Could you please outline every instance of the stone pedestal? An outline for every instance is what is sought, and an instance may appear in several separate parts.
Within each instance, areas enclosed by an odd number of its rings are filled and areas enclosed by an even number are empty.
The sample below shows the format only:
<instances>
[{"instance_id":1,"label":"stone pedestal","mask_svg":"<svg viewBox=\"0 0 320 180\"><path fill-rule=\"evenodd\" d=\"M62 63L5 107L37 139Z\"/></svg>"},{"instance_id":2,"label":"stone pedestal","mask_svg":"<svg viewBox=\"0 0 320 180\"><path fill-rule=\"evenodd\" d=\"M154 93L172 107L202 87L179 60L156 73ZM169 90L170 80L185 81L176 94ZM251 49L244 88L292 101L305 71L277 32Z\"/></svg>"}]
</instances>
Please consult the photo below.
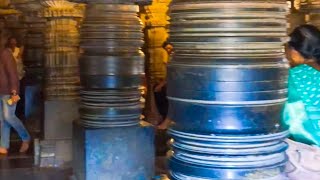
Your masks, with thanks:
<instances>
[{"instance_id":1,"label":"stone pedestal","mask_svg":"<svg viewBox=\"0 0 320 180\"><path fill-rule=\"evenodd\" d=\"M73 133L73 147L74 151L73 153L74 163L73 161L74 172L77 180L151 180L154 174L154 132L151 126L122 127L116 128L92 129L85 128L74 122Z\"/></svg>"},{"instance_id":2,"label":"stone pedestal","mask_svg":"<svg viewBox=\"0 0 320 180\"><path fill-rule=\"evenodd\" d=\"M79 107L79 102L76 100L72 101L46 101L45 104L45 114L44 131L45 133L44 138L49 140L56 139L72 139L72 123L73 121L78 119L79 117L78 109Z\"/></svg>"},{"instance_id":3,"label":"stone pedestal","mask_svg":"<svg viewBox=\"0 0 320 180\"><path fill-rule=\"evenodd\" d=\"M40 149L34 154L38 154L39 158L37 157L39 160L36 164L42 167L57 167L70 166L72 159L72 122L79 118L78 107L79 102L76 100L72 101L45 101L44 124L44 140L40 141L40 144L34 149Z\"/></svg>"}]
</instances>

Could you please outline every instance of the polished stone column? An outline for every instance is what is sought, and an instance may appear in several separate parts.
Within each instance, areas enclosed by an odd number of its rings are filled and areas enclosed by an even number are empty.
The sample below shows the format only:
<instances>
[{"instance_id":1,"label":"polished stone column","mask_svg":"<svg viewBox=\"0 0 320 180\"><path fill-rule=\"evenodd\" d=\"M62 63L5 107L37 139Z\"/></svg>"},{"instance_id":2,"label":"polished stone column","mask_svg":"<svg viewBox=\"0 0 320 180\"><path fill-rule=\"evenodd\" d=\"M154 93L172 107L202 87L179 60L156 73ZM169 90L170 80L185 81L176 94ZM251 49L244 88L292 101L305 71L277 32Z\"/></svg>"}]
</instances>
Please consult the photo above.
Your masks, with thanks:
<instances>
[{"instance_id":1,"label":"polished stone column","mask_svg":"<svg viewBox=\"0 0 320 180\"><path fill-rule=\"evenodd\" d=\"M170 180L183 180L188 179L207 180L274 179L283 179L287 157L285 151L288 145L283 141L288 134L285 126L281 124L281 112L287 99L287 89L288 65L284 55L284 43L286 42L288 5L285 0L269 0L264 1L246 0L218 0L200 0L196 1L188 0L172 0L171 11L170 40L174 47L174 54L168 66L168 82L169 118L173 121L169 133L173 137L169 159Z\"/></svg>"},{"instance_id":2,"label":"polished stone column","mask_svg":"<svg viewBox=\"0 0 320 180\"><path fill-rule=\"evenodd\" d=\"M142 82L142 78L144 74L144 55L140 48L144 44L141 22L137 15L139 7L132 2L119 0L107 2L97 0L87 1L86 13L81 30L81 45L82 53L79 62L80 66L81 88L80 119L74 123L73 141L74 145L73 153L74 157L73 165L77 179L82 180L108 179L117 180L127 179L138 180L149 180L153 177L154 169L154 159L153 130L151 126L140 122L142 104L140 101L141 96L139 88Z\"/></svg>"}]
</instances>

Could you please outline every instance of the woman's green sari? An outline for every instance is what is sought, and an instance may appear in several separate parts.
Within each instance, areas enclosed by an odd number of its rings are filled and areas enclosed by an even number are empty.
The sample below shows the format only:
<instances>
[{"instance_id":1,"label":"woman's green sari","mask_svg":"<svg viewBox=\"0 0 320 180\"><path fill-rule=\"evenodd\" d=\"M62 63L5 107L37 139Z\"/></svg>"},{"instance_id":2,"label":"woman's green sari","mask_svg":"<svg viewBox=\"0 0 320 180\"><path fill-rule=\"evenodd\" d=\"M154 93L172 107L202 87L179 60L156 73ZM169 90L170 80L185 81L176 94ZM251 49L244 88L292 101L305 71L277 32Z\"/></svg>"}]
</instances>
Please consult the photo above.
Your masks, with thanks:
<instances>
[{"instance_id":1,"label":"woman's green sari","mask_svg":"<svg viewBox=\"0 0 320 180\"><path fill-rule=\"evenodd\" d=\"M286 104L284 112L284 123L289 126L289 130L291 134L291 138L295 140L303 143L316 145L320 146L320 72L312 67L307 65L301 65L291 69L289 75L289 87L288 101Z\"/></svg>"}]
</instances>

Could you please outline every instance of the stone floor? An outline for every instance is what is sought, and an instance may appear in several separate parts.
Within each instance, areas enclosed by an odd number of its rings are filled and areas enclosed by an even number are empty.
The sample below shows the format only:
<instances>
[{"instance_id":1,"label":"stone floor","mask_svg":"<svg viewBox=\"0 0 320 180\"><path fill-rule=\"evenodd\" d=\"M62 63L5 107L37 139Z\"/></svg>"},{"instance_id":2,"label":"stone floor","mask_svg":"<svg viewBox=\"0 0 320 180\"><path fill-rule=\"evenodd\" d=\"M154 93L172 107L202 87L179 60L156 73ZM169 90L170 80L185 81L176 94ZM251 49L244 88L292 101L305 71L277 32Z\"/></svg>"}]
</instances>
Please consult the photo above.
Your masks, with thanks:
<instances>
[{"instance_id":1,"label":"stone floor","mask_svg":"<svg viewBox=\"0 0 320 180\"><path fill-rule=\"evenodd\" d=\"M0 180L69 180L72 173L73 172L69 169L46 168L34 168L34 158L33 154L32 149L26 154L22 154L18 153L20 142L11 142L11 150L8 156L0 156Z\"/></svg>"},{"instance_id":2,"label":"stone floor","mask_svg":"<svg viewBox=\"0 0 320 180\"><path fill-rule=\"evenodd\" d=\"M10 156L6 157L0 157L0 180L68 180L71 174L71 170L59 169L54 168L50 169L46 168L47 169L41 168L34 168L33 165L33 157L28 155L11 154Z\"/></svg>"},{"instance_id":3,"label":"stone floor","mask_svg":"<svg viewBox=\"0 0 320 180\"><path fill-rule=\"evenodd\" d=\"M11 155L8 157L0 157L0 180L70 180L72 175L72 170L70 169L46 168L33 168L33 160L31 156L25 155ZM155 176L154 180L166 180L166 177L160 174L165 173L165 157L157 157L157 171L159 175L156 176Z\"/></svg>"},{"instance_id":4,"label":"stone floor","mask_svg":"<svg viewBox=\"0 0 320 180\"><path fill-rule=\"evenodd\" d=\"M70 180L72 175L72 169L45 168L34 168L34 158L32 148L27 154L23 154L17 153L21 142L19 141L12 141L11 144L11 151L8 156L0 156L0 180ZM156 172L157 176L155 176L154 180L168 180L162 175L167 173L165 152L166 154L167 148L166 148L167 137L164 137L164 132L159 133L161 134L157 133L156 138L157 154L156 163Z\"/></svg>"},{"instance_id":5,"label":"stone floor","mask_svg":"<svg viewBox=\"0 0 320 180\"><path fill-rule=\"evenodd\" d=\"M20 154L16 152L10 152L8 156L0 156L0 180L70 180L72 175L72 169L45 168L35 168L33 164L33 155L32 151L27 154ZM163 180L166 178L160 174L166 174L166 157L162 156L156 158L156 174L159 174L155 178L155 180ZM16 149L15 147L11 149Z\"/></svg>"},{"instance_id":6,"label":"stone floor","mask_svg":"<svg viewBox=\"0 0 320 180\"><path fill-rule=\"evenodd\" d=\"M70 170L55 169L55 168L50 169L46 169L40 168L42 169L32 168L21 168L17 169L10 169L0 170L0 180L69 180L70 178Z\"/></svg>"}]
</instances>

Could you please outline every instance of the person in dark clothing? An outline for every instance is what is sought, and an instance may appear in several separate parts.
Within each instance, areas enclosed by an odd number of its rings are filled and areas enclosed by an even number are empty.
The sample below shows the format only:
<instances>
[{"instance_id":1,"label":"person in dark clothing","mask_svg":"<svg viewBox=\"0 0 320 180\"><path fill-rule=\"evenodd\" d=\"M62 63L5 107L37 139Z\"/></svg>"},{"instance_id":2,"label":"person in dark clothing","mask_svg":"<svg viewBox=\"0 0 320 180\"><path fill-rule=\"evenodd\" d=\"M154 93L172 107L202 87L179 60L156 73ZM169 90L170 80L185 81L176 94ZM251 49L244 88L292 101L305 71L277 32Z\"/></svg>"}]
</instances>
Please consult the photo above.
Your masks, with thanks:
<instances>
[{"instance_id":1,"label":"person in dark clothing","mask_svg":"<svg viewBox=\"0 0 320 180\"><path fill-rule=\"evenodd\" d=\"M22 123L16 116L15 113L16 108L16 104L19 100L19 76L16 62L13 57L12 50L9 46L0 52L0 110L1 132L0 154L7 154L9 146L10 140L10 129L13 128L16 130L23 142L19 152L23 153L28 150L31 137Z\"/></svg>"},{"instance_id":2,"label":"person in dark clothing","mask_svg":"<svg viewBox=\"0 0 320 180\"><path fill-rule=\"evenodd\" d=\"M169 104L167 97L167 92L166 94L167 88L167 83L165 79L162 79L154 88L154 92L156 104L159 112L162 117L162 119L163 121L159 124L158 129L167 129L167 128L171 121L167 119L167 116ZM172 45L166 41L163 45L162 47L166 50L169 55L172 53L173 49ZM167 64L167 62L163 62L166 64Z\"/></svg>"},{"instance_id":3,"label":"person in dark clothing","mask_svg":"<svg viewBox=\"0 0 320 180\"><path fill-rule=\"evenodd\" d=\"M168 103L166 89L167 91L166 85L166 81L162 80L161 82L157 84L154 88L154 93L156 104L158 111L162 117L162 120L165 120L168 112Z\"/></svg>"}]
</instances>

